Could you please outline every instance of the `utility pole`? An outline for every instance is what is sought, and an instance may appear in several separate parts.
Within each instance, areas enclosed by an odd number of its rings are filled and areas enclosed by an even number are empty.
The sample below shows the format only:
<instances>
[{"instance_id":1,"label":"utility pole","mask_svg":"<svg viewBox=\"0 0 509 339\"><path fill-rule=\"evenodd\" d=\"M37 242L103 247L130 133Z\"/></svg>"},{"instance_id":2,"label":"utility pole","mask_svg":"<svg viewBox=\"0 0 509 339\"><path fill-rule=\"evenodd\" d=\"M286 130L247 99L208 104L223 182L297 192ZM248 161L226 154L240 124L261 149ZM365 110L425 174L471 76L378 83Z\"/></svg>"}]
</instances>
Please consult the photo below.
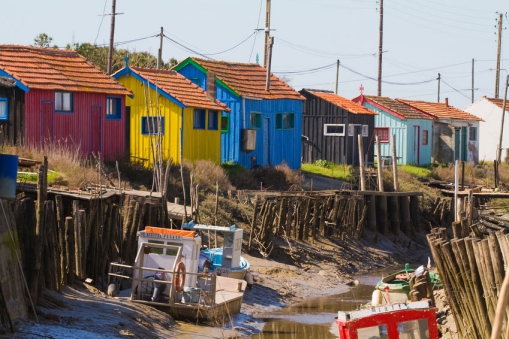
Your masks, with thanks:
<instances>
[{"instance_id":1,"label":"utility pole","mask_svg":"<svg viewBox=\"0 0 509 339\"><path fill-rule=\"evenodd\" d=\"M380 14L379 35L379 40L378 71L378 82L377 95L381 97L381 91L382 69L382 53L383 43L383 0L380 0Z\"/></svg>"},{"instance_id":2,"label":"utility pole","mask_svg":"<svg viewBox=\"0 0 509 339\"><path fill-rule=\"evenodd\" d=\"M266 0L266 21L265 30L264 61L264 67L267 68L269 61L269 54L270 34L270 20L271 4L271 0Z\"/></svg>"},{"instance_id":3,"label":"utility pole","mask_svg":"<svg viewBox=\"0 0 509 339\"><path fill-rule=\"evenodd\" d=\"M474 100L474 59L472 59L472 73L471 77L472 77L471 97L471 101L473 104Z\"/></svg>"},{"instance_id":4,"label":"utility pole","mask_svg":"<svg viewBox=\"0 0 509 339\"><path fill-rule=\"evenodd\" d=\"M336 67L337 65L336 72L336 81L335 94L338 94L338 84L339 70L340 62L338 58L337 62Z\"/></svg>"},{"instance_id":5,"label":"utility pole","mask_svg":"<svg viewBox=\"0 0 509 339\"><path fill-rule=\"evenodd\" d=\"M110 75L112 74L112 68L113 50L114 38L115 22L115 18L116 12L115 14L116 6L116 0L112 0L111 24L110 35L109 52L108 57L107 74Z\"/></svg>"},{"instance_id":6,"label":"utility pole","mask_svg":"<svg viewBox=\"0 0 509 339\"><path fill-rule=\"evenodd\" d=\"M437 98L437 102L440 103L440 84L441 76L439 72L438 74L438 79L437 77L438 83Z\"/></svg>"},{"instance_id":7,"label":"utility pole","mask_svg":"<svg viewBox=\"0 0 509 339\"><path fill-rule=\"evenodd\" d=\"M266 69L267 70L266 77L266 90L269 91L270 87L270 77L271 63L272 51L272 47L274 42L274 38L273 37L269 37L268 50L268 65Z\"/></svg>"},{"instance_id":8,"label":"utility pole","mask_svg":"<svg viewBox=\"0 0 509 339\"><path fill-rule=\"evenodd\" d=\"M509 83L509 74L506 78L505 89L503 102L502 113L500 131L499 141L497 153L497 166L499 166L501 159L502 144L503 134L504 120L506 112L506 105L507 95Z\"/></svg>"},{"instance_id":9,"label":"utility pole","mask_svg":"<svg viewBox=\"0 0 509 339\"><path fill-rule=\"evenodd\" d=\"M162 55L163 37L163 27L161 27L160 30L160 46L158 52L157 68L160 69L162 68Z\"/></svg>"},{"instance_id":10,"label":"utility pole","mask_svg":"<svg viewBox=\"0 0 509 339\"><path fill-rule=\"evenodd\" d=\"M502 26L503 14L502 13L499 14L498 27L498 35L497 54L496 75L495 92L495 96L494 96L496 99L499 98L499 91L500 71L500 67L501 47L502 30Z\"/></svg>"}]
</instances>

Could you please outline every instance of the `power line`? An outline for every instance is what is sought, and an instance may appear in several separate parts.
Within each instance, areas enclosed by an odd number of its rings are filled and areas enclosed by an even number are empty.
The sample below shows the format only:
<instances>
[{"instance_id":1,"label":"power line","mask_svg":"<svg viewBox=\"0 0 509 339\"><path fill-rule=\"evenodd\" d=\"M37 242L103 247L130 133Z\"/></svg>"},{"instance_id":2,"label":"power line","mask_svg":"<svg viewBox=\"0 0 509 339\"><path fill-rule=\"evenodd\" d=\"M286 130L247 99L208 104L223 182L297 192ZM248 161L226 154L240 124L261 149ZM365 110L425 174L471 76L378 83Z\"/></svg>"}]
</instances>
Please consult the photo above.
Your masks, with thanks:
<instances>
[{"instance_id":1,"label":"power line","mask_svg":"<svg viewBox=\"0 0 509 339\"><path fill-rule=\"evenodd\" d=\"M260 0L260 5L259 14L256 27L259 27L261 15L262 7L263 0ZM252 48L250 53L249 60L247 61L251 62L251 59L253 51L255 46L256 40L258 34L256 34L254 39ZM257 33L258 33L258 31L254 31Z\"/></svg>"},{"instance_id":2,"label":"power line","mask_svg":"<svg viewBox=\"0 0 509 339\"><path fill-rule=\"evenodd\" d=\"M226 50L220 52L214 53L209 53L203 55L216 55L224 53L234 49L242 44L250 38L255 34L257 33L255 32L254 32L251 34L245 39L236 45Z\"/></svg>"},{"instance_id":3,"label":"power line","mask_svg":"<svg viewBox=\"0 0 509 339\"><path fill-rule=\"evenodd\" d=\"M383 83L395 85L417 85L431 82L437 80L434 78L431 79L418 82L410 82L406 83L398 82L387 81L382 80ZM343 63L341 64L342 68L346 69L353 73L363 77L364 78L375 81L378 81L378 79L373 77L368 76L361 73L350 68Z\"/></svg>"},{"instance_id":4,"label":"power line","mask_svg":"<svg viewBox=\"0 0 509 339\"><path fill-rule=\"evenodd\" d=\"M313 73L324 70L329 69L336 65L336 63L331 64L327 65L312 69L299 71L275 71L272 73L277 74L285 75L294 74L306 74Z\"/></svg>"},{"instance_id":5,"label":"power line","mask_svg":"<svg viewBox=\"0 0 509 339\"><path fill-rule=\"evenodd\" d=\"M358 57L375 56L376 54L377 53L361 54L343 54L339 53L320 50L311 48L301 45L295 44L282 38L278 37L278 42L300 51L313 55L319 56L334 57L343 57L341 58L350 57Z\"/></svg>"},{"instance_id":6,"label":"power line","mask_svg":"<svg viewBox=\"0 0 509 339\"><path fill-rule=\"evenodd\" d=\"M452 89L461 95L467 98L467 99L471 99L470 97L463 93L459 90L455 88L448 83L442 78L441 77L441 81L444 83ZM467 89L470 90L472 89Z\"/></svg>"},{"instance_id":7,"label":"power line","mask_svg":"<svg viewBox=\"0 0 509 339\"><path fill-rule=\"evenodd\" d=\"M165 35L163 35L164 37L165 38L171 42L172 42L193 53L201 56L207 59L213 60L215 59L211 58L204 54L198 52L176 41L170 38Z\"/></svg>"},{"instance_id":8,"label":"power line","mask_svg":"<svg viewBox=\"0 0 509 339\"><path fill-rule=\"evenodd\" d=\"M103 13L101 17L101 20L96 37L94 41L94 45L95 45L100 32L101 27L105 16L105 11L107 3L108 0L105 0L104 8L103 9Z\"/></svg>"}]
</instances>

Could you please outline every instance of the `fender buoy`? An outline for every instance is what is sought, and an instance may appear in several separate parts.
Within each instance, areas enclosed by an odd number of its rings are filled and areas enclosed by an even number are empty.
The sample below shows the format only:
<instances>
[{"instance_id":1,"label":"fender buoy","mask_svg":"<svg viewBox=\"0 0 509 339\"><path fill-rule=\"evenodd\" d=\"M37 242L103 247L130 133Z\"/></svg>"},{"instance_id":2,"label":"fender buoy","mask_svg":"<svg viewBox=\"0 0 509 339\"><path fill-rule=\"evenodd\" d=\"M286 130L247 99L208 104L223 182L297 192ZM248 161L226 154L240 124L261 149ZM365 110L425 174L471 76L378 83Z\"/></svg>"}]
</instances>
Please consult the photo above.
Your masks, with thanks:
<instances>
[{"instance_id":1,"label":"fender buoy","mask_svg":"<svg viewBox=\"0 0 509 339\"><path fill-rule=\"evenodd\" d=\"M174 274L174 283L176 291L179 292L183 291L183 289L185 281L186 273L185 275L186 270L185 265L182 261L180 261L177 266L176 271Z\"/></svg>"},{"instance_id":2,"label":"fender buoy","mask_svg":"<svg viewBox=\"0 0 509 339\"><path fill-rule=\"evenodd\" d=\"M407 281L411 279L414 275L413 273L402 273L395 276L395 278L399 280Z\"/></svg>"}]
</instances>

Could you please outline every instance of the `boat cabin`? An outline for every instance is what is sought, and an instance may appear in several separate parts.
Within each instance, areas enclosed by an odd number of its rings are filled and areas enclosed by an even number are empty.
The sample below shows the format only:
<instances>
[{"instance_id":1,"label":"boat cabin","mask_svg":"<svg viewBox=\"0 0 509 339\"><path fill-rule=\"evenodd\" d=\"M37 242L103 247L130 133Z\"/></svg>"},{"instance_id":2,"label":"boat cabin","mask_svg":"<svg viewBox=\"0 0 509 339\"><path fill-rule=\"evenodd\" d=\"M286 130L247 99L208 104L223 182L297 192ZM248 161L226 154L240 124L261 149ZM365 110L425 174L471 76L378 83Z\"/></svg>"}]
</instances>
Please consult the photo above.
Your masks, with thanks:
<instances>
[{"instance_id":1,"label":"boat cabin","mask_svg":"<svg viewBox=\"0 0 509 339\"><path fill-rule=\"evenodd\" d=\"M339 311L337 321L340 339L369 339L373 338L388 339L407 339L420 338L439 339L436 318L436 308L430 307L430 303L426 300L407 303L398 303L356 311L346 312Z\"/></svg>"},{"instance_id":2,"label":"boat cabin","mask_svg":"<svg viewBox=\"0 0 509 339\"><path fill-rule=\"evenodd\" d=\"M243 233L243 229L239 228L235 225L228 227L197 224L192 220L189 222L183 224L183 228L186 229L196 231L204 231L221 232L223 236L223 246L216 248L210 248L202 250L201 254L199 271L203 271L204 260L210 260L212 265L209 269L218 275L223 276L228 276L242 279L245 272L249 266L244 258L241 257ZM233 274L235 273L239 273L241 275Z\"/></svg>"}]
</instances>

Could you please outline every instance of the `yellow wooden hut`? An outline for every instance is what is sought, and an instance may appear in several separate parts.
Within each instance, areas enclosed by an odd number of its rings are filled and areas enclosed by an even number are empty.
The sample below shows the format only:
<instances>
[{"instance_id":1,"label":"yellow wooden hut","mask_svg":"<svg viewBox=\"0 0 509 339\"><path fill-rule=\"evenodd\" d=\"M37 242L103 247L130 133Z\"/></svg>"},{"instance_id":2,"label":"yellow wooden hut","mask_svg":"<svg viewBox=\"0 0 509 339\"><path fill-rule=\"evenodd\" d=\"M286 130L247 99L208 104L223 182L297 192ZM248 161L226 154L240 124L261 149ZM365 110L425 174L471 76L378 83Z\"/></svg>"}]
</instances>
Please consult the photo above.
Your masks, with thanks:
<instances>
[{"instance_id":1,"label":"yellow wooden hut","mask_svg":"<svg viewBox=\"0 0 509 339\"><path fill-rule=\"evenodd\" d=\"M116 79L133 93L135 97L126 99L126 106L129 113L128 124L129 135L128 142L129 153L132 161L141 162L148 167L152 167L157 161L166 160L173 157L173 163L180 163L181 159L186 159L191 161L200 160L209 160L219 165L221 157L220 143L221 129L221 118L222 112L231 112L226 105L210 96L205 91L188 79L174 71L168 70L131 67L126 63L126 67L112 75Z\"/></svg>"}]
</instances>

